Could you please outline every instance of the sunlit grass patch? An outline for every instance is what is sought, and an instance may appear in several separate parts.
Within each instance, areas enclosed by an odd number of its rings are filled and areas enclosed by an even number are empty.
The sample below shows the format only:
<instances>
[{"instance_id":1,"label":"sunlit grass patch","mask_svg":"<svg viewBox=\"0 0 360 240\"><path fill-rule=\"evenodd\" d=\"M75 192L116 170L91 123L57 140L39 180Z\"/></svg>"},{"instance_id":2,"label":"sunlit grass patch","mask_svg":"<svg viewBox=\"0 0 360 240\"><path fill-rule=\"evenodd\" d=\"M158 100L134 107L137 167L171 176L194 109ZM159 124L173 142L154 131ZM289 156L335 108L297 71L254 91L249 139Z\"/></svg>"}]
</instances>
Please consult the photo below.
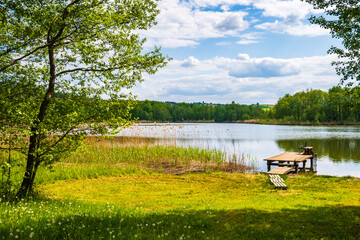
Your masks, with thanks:
<instances>
[{"instance_id":1,"label":"sunlit grass patch","mask_svg":"<svg viewBox=\"0 0 360 240\"><path fill-rule=\"evenodd\" d=\"M168 211L185 207L191 209L205 209L210 207L214 209L234 209L246 207L271 211L275 211L285 208L294 208L330 205L340 205L355 206L359 204L360 194L359 181L344 179L336 182L336 178L326 179L319 188L299 184L297 178L290 178L286 181L293 187L287 191L275 190L269 183L268 177L264 175L214 173L208 174L202 173L177 176L165 174L139 174L116 177L70 181L61 181L51 184L43 185L40 189L49 196L64 199L70 199L101 202L109 202L123 206L132 207L137 207L144 210ZM299 177L311 181L312 177ZM321 191L323 187L327 187L327 191ZM322 177L314 177L321 181Z\"/></svg>"},{"instance_id":2,"label":"sunlit grass patch","mask_svg":"<svg viewBox=\"0 0 360 240\"><path fill-rule=\"evenodd\" d=\"M192 209L207 209L209 206L221 208L232 208L235 202L243 201L240 197L250 194L263 188L264 182L259 180L259 176L252 175L214 174L204 174L189 174L180 176L165 174L140 174L106 178L78 180L76 181L60 181L53 184L44 185L40 188L41 192L45 193L50 197L55 197L65 199L70 199L101 202L109 202L120 205L130 207L137 207L147 211L151 210L162 211L187 208ZM227 201L223 201L225 197ZM253 188L260 188L256 190Z\"/></svg>"},{"instance_id":3,"label":"sunlit grass patch","mask_svg":"<svg viewBox=\"0 0 360 240\"><path fill-rule=\"evenodd\" d=\"M143 174L139 173L117 177L60 181L37 188L46 198L24 201L18 204L0 203L0 239L55 239L286 239L360 239L360 208L358 200L360 199L360 180L353 178L342 178L314 176L289 177L286 181L292 187L287 191L274 189L269 183L267 175L216 173L201 173L181 175L159 174ZM327 191L318 191L316 183L321 183L320 189L327 188Z\"/></svg>"}]
</instances>

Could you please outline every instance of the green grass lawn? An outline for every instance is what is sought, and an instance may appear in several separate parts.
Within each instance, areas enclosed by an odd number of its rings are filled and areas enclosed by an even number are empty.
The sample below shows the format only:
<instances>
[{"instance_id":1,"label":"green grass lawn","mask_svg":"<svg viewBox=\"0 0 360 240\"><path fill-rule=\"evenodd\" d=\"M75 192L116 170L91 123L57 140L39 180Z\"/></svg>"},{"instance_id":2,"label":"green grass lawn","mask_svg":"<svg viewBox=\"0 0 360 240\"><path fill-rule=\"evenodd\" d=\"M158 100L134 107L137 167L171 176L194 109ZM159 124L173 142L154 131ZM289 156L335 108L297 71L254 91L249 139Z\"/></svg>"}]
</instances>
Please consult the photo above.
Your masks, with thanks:
<instances>
[{"instance_id":1,"label":"green grass lawn","mask_svg":"<svg viewBox=\"0 0 360 240\"><path fill-rule=\"evenodd\" d=\"M44 169L36 187L38 194L32 199L24 200L16 204L6 202L0 196L0 239L360 239L360 179L348 177L339 178L323 176L305 175L285 177L289 190L278 190L270 185L268 176L260 174L230 173L215 170L194 173L172 172L165 168L149 168L147 164L125 164L114 161L99 166L99 159L91 160L78 159L76 154L56 166L52 172ZM169 151L161 149L163 156L156 155L162 162L175 152L169 147ZM103 152L102 147L97 154L95 148L90 147L89 151L93 157ZM207 154L193 153L193 157ZM85 157L83 151L77 156ZM150 162L156 159L146 159ZM100 173L95 170L103 169ZM148 150L148 152L160 150Z\"/></svg>"}]
</instances>

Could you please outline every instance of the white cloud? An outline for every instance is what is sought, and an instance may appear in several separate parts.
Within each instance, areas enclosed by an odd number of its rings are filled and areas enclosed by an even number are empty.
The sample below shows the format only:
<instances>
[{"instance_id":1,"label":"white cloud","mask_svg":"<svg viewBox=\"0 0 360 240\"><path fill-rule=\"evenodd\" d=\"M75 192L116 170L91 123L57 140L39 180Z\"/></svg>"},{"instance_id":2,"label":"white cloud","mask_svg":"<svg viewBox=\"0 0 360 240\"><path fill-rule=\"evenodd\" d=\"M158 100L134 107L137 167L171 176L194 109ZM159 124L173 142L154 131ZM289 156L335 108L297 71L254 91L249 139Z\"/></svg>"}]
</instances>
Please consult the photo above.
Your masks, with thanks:
<instances>
[{"instance_id":1,"label":"white cloud","mask_svg":"<svg viewBox=\"0 0 360 240\"><path fill-rule=\"evenodd\" d=\"M245 29L249 26L247 22L244 22L243 18L244 14L239 14L238 12L236 13L231 13L227 14L226 18L221 20L217 25L216 23L216 29L217 29L223 32L232 31L244 30Z\"/></svg>"},{"instance_id":2,"label":"white cloud","mask_svg":"<svg viewBox=\"0 0 360 240\"><path fill-rule=\"evenodd\" d=\"M183 67L193 67L199 64L199 60L192 56L191 55L188 59L184 60L182 64L180 65Z\"/></svg>"},{"instance_id":3,"label":"white cloud","mask_svg":"<svg viewBox=\"0 0 360 240\"><path fill-rule=\"evenodd\" d=\"M147 37L148 41L147 46L159 45L165 47L173 48L177 47L192 46L196 45L200 39L216 38L228 36L237 36L242 31L248 28L250 24L243 19L248 13L240 11L230 12L208 11L203 11L200 9L194 9L189 3L170 0L163 0L159 5L161 12L157 18L158 24L149 30L140 32L142 36Z\"/></svg>"},{"instance_id":4,"label":"white cloud","mask_svg":"<svg viewBox=\"0 0 360 240\"><path fill-rule=\"evenodd\" d=\"M255 40L251 40L243 39L244 40L240 40L236 42L236 43L240 45L244 45L255 44L259 42Z\"/></svg>"},{"instance_id":5,"label":"white cloud","mask_svg":"<svg viewBox=\"0 0 360 240\"><path fill-rule=\"evenodd\" d=\"M237 59L241 61L250 61L251 59L249 55L248 54L240 53L237 55Z\"/></svg>"},{"instance_id":6,"label":"white cloud","mask_svg":"<svg viewBox=\"0 0 360 240\"><path fill-rule=\"evenodd\" d=\"M295 36L314 36L329 35L329 31L320 27L316 25L308 25L304 24L300 21L292 22L294 23L289 23L285 21L279 22L281 21L275 20L277 21L271 23L269 22L261 24L254 26L258 29L265 30L273 32L282 33L284 33Z\"/></svg>"},{"instance_id":7,"label":"white cloud","mask_svg":"<svg viewBox=\"0 0 360 240\"><path fill-rule=\"evenodd\" d=\"M192 7L199 8L215 7L224 5L226 6L243 5L248 6L253 2L257 0L190 0L189 3Z\"/></svg>"},{"instance_id":8,"label":"white cloud","mask_svg":"<svg viewBox=\"0 0 360 240\"><path fill-rule=\"evenodd\" d=\"M135 94L139 95L139 99L149 99L162 101L191 102L203 101L217 103L229 103L233 101L240 103L275 103L277 99L283 96L287 93L293 93L309 88L326 90L338 83L339 79L330 63L334 60L334 56L319 56L300 58L285 59L265 58L252 58L246 54L239 54L236 59L230 58L218 57L206 60L196 60L191 58L183 60L175 60L169 64L169 66L163 69L155 76L148 76L142 84L133 89ZM181 65L188 61L194 61L197 63L191 67L185 68Z\"/></svg>"},{"instance_id":9,"label":"white cloud","mask_svg":"<svg viewBox=\"0 0 360 240\"><path fill-rule=\"evenodd\" d=\"M224 69L227 69L229 76L237 78L268 78L282 76L287 76L296 75L300 73L300 69L294 64L289 60L278 59L270 58L251 58L246 54L239 54L237 59L225 59L223 58L217 59L217 66Z\"/></svg>"},{"instance_id":10,"label":"white cloud","mask_svg":"<svg viewBox=\"0 0 360 240\"><path fill-rule=\"evenodd\" d=\"M158 45L164 47L173 48L199 45L200 41L204 39L215 38L222 38L230 36L235 37L240 37L242 32L249 29L251 25L261 20L251 15L252 10L246 9L239 11L231 11L232 6L248 6L261 11L263 16L279 18L274 22L266 22L255 26L257 29L299 36L315 36L328 34L329 32L317 26L301 23L308 17L310 13L317 13L310 4L297 0L291 0L287 1L279 0L195 0L188 1L172 0L162 0L159 4L159 8L161 12L157 18L158 24L149 30L140 32L142 36L148 39L146 46L151 46ZM241 37L237 44L245 45L259 43L258 39L252 38ZM214 10L219 7L222 11ZM249 17L248 21L243 18Z\"/></svg>"},{"instance_id":11,"label":"white cloud","mask_svg":"<svg viewBox=\"0 0 360 240\"><path fill-rule=\"evenodd\" d=\"M222 5L221 8L221 10L225 11L229 11L231 9L230 6L226 5Z\"/></svg>"},{"instance_id":12,"label":"white cloud","mask_svg":"<svg viewBox=\"0 0 360 240\"><path fill-rule=\"evenodd\" d=\"M302 21L308 18L309 14L319 13L323 11L313 9L313 6L305 2L298 0L285 1L277 0L262 0L254 3L255 7L263 10L263 15L267 17L275 17L283 20L276 20L273 22L266 22L255 26L255 28L268 31L287 34L295 36L313 36L328 35L329 31L321 28L316 25L304 24Z\"/></svg>"},{"instance_id":13,"label":"white cloud","mask_svg":"<svg viewBox=\"0 0 360 240\"><path fill-rule=\"evenodd\" d=\"M148 38L146 43L145 46L148 46L153 47L154 45L159 46L171 48L184 47L193 47L199 45L199 42L195 41L196 40L184 39L172 38L168 37L170 38L158 38L160 39L154 38Z\"/></svg>"},{"instance_id":14,"label":"white cloud","mask_svg":"<svg viewBox=\"0 0 360 240\"><path fill-rule=\"evenodd\" d=\"M287 76L296 75L300 73L300 69L293 65L284 61L275 61L272 59L265 59L254 63L252 62L240 63L240 62L233 65L229 68L229 75L233 77L240 78L248 77L253 78L267 78L272 77Z\"/></svg>"},{"instance_id":15,"label":"white cloud","mask_svg":"<svg viewBox=\"0 0 360 240\"><path fill-rule=\"evenodd\" d=\"M218 46L227 46L231 45L231 42L227 41L223 42L219 42L214 45Z\"/></svg>"},{"instance_id":16,"label":"white cloud","mask_svg":"<svg viewBox=\"0 0 360 240\"><path fill-rule=\"evenodd\" d=\"M242 45L254 44L259 42L259 39L263 38L261 36L262 34L258 32L252 32L250 33L249 33L241 35L240 40L235 43Z\"/></svg>"},{"instance_id":17,"label":"white cloud","mask_svg":"<svg viewBox=\"0 0 360 240\"><path fill-rule=\"evenodd\" d=\"M261 9L264 11L262 15L269 17L288 18L305 19L308 14L314 12L313 8L310 4L297 0L284 1L280 0L260 0L258 1L254 1L254 5L257 9Z\"/></svg>"},{"instance_id":18,"label":"white cloud","mask_svg":"<svg viewBox=\"0 0 360 240\"><path fill-rule=\"evenodd\" d=\"M159 23L152 30L140 33L148 39L148 46L158 45L170 48L182 47L180 56L188 56L171 62L168 66L162 69L154 76L146 76L146 80L133 89L140 99L147 99L163 101L190 102L196 102L200 101L226 103L233 101L240 103L274 103L286 93L294 93L308 88L321 89L325 90L338 83L339 78L330 64L334 56L328 56L281 59L268 57L252 57L245 53L241 53L236 57L213 57L206 60L198 60L213 54L219 54L220 50L225 50L224 54L234 56L229 46L235 42L242 45L260 43L255 52L260 55L263 46L268 46L266 37L267 32L273 32L297 36L315 36L328 34L328 32L314 25L306 24L306 20L311 13L316 13L311 6L298 0L191 0L187 1L171 0L164 0L159 3L161 13L157 19ZM215 46L228 46L226 47L217 47L213 53L213 41L206 41L206 53L200 53L192 48L203 43L204 39L216 38ZM237 49L247 50L247 46L236 46ZM241 5L241 11L234 10L235 5ZM297 56L303 54L295 51ZM249 49L254 49L252 45Z\"/></svg>"}]
</instances>

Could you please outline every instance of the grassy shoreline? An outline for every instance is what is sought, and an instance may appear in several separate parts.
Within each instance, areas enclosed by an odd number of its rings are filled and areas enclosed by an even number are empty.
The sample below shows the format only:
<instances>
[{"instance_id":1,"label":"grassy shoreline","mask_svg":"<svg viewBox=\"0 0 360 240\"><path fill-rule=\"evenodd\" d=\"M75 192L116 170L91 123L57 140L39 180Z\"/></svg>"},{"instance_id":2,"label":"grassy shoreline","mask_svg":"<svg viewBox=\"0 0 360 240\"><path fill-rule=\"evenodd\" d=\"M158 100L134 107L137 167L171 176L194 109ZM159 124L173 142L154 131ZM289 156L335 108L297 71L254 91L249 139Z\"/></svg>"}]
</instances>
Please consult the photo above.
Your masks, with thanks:
<instances>
[{"instance_id":1,"label":"grassy shoreline","mask_svg":"<svg viewBox=\"0 0 360 240\"><path fill-rule=\"evenodd\" d=\"M352 177L337 177L306 175L284 176L289 190L277 190L270 184L267 176L262 174L239 173L244 169L236 171L228 171L219 167L223 164L222 152L170 146L165 147L144 145L140 142L132 143L128 146L119 146L119 142L96 141L92 139L88 144L51 169L42 168L39 173L36 188L38 194L32 199L23 200L16 204L8 202L0 195L0 239L286 239L360 239L360 180ZM195 162L201 171L193 171Z\"/></svg>"},{"instance_id":2,"label":"grassy shoreline","mask_svg":"<svg viewBox=\"0 0 360 240\"><path fill-rule=\"evenodd\" d=\"M270 120L258 120L257 124L258 122L259 124L278 125L286 125L305 126L349 126L360 126L360 122L350 122L346 121L340 122L319 122L299 121L288 121Z\"/></svg>"},{"instance_id":3,"label":"grassy shoreline","mask_svg":"<svg viewBox=\"0 0 360 240\"><path fill-rule=\"evenodd\" d=\"M246 160L244 156L228 156L223 152L218 150L202 149L195 147L180 147L173 145L154 145L154 139L148 138L129 137L125 138L121 137L106 138L93 136L88 138L83 146L66 158L49 167L43 166L39 169L35 180L35 184L41 184L54 181L62 180L81 179L96 178L104 176L115 176L124 174L145 173L162 173L175 174L179 175L194 172L243 172L252 171L251 167L246 166ZM17 189L22 181L24 164L25 159L18 154L14 154L12 158L16 159L16 163L11 169L11 180L13 189ZM6 173L2 172L2 176L0 179L0 184L6 184ZM6 160L6 155L0 157Z\"/></svg>"},{"instance_id":4,"label":"grassy shoreline","mask_svg":"<svg viewBox=\"0 0 360 240\"><path fill-rule=\"evenodd\" d=\"M272 120L260 119L251 119L247 120L240 121L224 122L219 122L222 123L235 123L256 124L277 125L303 126L355 126L360 126L360 122L351 122L347 121L339 122L320 122L298 121L286 121L276 120L270 119ZM174 122L172 123L218 123L213 120L192 120L194 121L188 120L190 121ZM162 124L166 123L168 124L170 122L152 121L148 121L142 120L140 121L136 121L137 124L146 123L162 123Z\"/></svg>"}]
</instances>

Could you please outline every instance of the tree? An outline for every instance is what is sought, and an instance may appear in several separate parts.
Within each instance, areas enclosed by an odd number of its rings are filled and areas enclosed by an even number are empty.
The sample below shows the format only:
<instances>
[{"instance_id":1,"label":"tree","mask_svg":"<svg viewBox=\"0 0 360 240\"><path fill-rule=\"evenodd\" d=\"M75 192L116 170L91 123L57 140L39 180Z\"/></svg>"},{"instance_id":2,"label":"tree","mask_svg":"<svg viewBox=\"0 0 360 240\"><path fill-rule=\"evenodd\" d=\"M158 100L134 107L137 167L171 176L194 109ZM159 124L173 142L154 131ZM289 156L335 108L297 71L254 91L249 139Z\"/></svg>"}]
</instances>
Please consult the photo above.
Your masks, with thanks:
<instances>
[{"instance_id":1,"label":"tree","mask_svg":"<svg viewBox=\"0 0 360 240\"><path fill-rule=\"evenodd\" d=\"M156 23L155 18L158 13L156 0L39 0L0 0L0 83L1 93L0 102L1 146L6 149L8 128L21 140L14 148L26 157L26 168L22 182L17 194L20 199L31 192L37 170L41 164L51 164L78 147L86 134L106 134L128 124L131 94L126 95L122 93L122 88L130 88L142 79L142 73L153 74L170 60L161 54L160 49L155 47L153 51L145 53L142 47L145 40L140 38L138 31L148 29Z\"/></svg>"},{"instance_id":2,"label":"tree","mask_svg":"<svg viewBox=\"0 0 360 240\"><path fill-rule=\"evenodd\" d=\"M339 59L343 60L335 61L332 64L336 66L337 74L344 76L341 80L341 84L348 82L347 85L351 86L353 84L352 80L360 81L360 7L359 0L303 0L313 5L315 9L323 9L327 15L331 16L328 20L323 16L315 17L317 16L311 16L310 21L315 24L318 24L325 29L329 29L333 37L341 39L345 49L338 48L333 46L329 49L328 53L333 54L337 54Z\"/></svg>"}]
</instances>

